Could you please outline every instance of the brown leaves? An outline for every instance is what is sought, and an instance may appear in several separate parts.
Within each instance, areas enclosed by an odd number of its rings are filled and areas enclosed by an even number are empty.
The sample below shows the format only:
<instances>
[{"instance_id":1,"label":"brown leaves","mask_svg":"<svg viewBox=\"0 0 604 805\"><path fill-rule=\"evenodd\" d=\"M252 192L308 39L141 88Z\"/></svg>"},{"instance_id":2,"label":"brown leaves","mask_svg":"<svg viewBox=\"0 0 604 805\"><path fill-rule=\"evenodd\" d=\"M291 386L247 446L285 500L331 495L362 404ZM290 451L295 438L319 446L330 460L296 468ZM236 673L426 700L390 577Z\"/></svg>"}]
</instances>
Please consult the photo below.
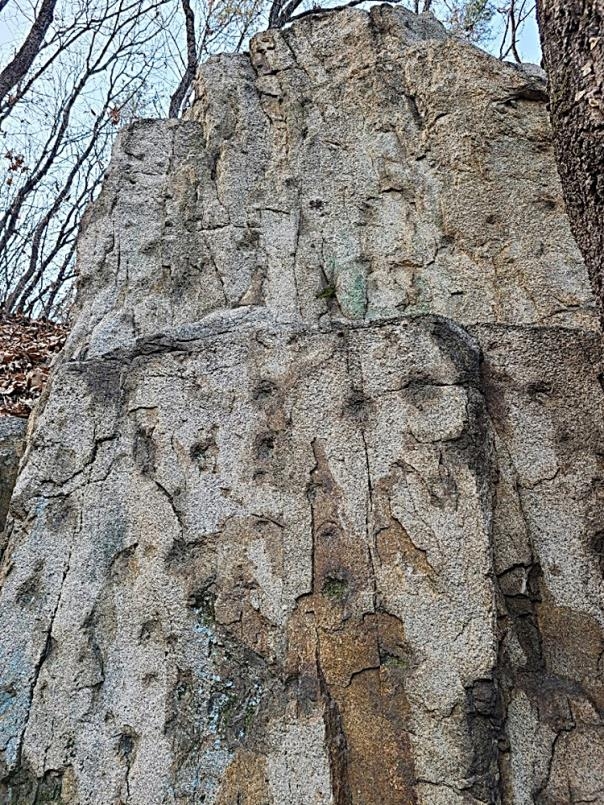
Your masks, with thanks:
<instances>
[{"instance_id":1,"label":"brown leaves","mask_svg":"<svg viewBox=\"0 0 604 805\"><path fill-rule=\"evenodd\" d=\"M18 154L8 150L4 156L9 162L7 170L8 170L9 174L16 173L23 173L29 169L25 164L25 158L22 154ZM9 175L6 180L7 185L12 185L13 181L13 176Z\"/></svg>"},{"instance_id":2,"label":"brown leaves","mask_svg":"<svg viewBox=\"0 0 604 805\"><path fill-rule=\"evenodd\" d=\"M45 385L51 361L63 346L68 331L65 326L44 320L34 320L18 315L0 317L0 414L9 414L27 417Z\"/></svg>"},{"instance_id":3,"label":"brown leaves","mask_svg":"<svg viewBox=\"0 0 604 805\"><path fill-rule=\"evenodd\" d=\"M5 157L9 162L8 170L12 172L23 171L27 170L25 163L25 158L22 154L18 154L9 150L5 153Z\"/></svg>"}]
</instances>

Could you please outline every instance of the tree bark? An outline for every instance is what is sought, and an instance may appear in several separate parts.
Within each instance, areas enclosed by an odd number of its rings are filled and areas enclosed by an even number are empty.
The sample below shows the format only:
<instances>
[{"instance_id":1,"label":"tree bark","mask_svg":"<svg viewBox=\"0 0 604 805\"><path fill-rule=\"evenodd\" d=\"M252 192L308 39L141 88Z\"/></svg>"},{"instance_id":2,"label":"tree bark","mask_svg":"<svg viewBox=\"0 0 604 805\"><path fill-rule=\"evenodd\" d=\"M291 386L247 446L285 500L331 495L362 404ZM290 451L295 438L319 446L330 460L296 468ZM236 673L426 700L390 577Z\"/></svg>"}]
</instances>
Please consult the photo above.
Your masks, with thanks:
<instances>
[{"instance_id":1,"label":"tree bark","mask_svg":"<svg viewBox=\"0 0 604 805\"><path fill-rule=\"evenodd\" d=\"M43 0L40 10L25 41L14 59L0 72L0 102L4 99L7 94L25 77L38 53L47 32L53 20L56 0Z\"/></svg>"},{"instance_id":2,"label":"tree bark","mask_svg":"<svg viewBox=\"0 0 604 805\"><path fill-rule=\"evenodd\" d=\"M181 108L194 79L198 68L198 61L194 13L191 7L189 0L181 0L182 7L185 18L187 51L187 63L179 85L171 98L169 109L169 118L177 118L181 112Z\"/></svg>"},{"instance_id":3,"label":"tree bark","mask_svg":"<svg viewBox=\"0 0 604 805\"><path fill-rule=\"evenodd\" d=\"M573 233L584 257L600 308L601 319L604 325L604 6L603 0L538 0L537 6L544 60L549 82L551 120L554 132L557 161Z\"/></svg>"}]
</instances>

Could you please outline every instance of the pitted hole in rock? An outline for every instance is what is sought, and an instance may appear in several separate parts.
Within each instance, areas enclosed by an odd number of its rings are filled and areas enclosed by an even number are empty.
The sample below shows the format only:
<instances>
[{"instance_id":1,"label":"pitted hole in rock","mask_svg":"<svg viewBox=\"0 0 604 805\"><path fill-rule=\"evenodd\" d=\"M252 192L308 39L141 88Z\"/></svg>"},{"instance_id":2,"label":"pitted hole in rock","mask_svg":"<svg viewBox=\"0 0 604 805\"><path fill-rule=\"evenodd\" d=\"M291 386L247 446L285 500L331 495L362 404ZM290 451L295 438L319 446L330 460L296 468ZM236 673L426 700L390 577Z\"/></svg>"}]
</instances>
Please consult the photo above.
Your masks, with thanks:
<instances>
[{"instance_id":1,"label":"pitted hole in rock","mask_svg":"<svg viewBox=\"0 0 604 805\"><path fill-rule=\"evenodd\" d=\"M142 475L147 476L151 476L155 474L156 466L156 450L153 438L153 427L140 427L136 432L133 445L133 455L135 463Z\"/></svg>"},{"instance_id":2,"label":"pitted hole in rock","mask_svg":"<svg viewBox=\"0 0 604 805\"><path fill-rule=\"evenodd\" d=\"M136 735L129 727L127 730L120 734L118 742L118 752L119 756L127 760L129 759L134 751L136 742Z\"/></svg>"},{"instance_id":3,"label":"pitted hole in rock","mask_svg":"<svg viewBox=\"0 0 604 805\"><path fill-rule=\"evenodd\" d=\"M417 103L416 96L412 95L406 95L405 98L407 103L407 107L411 115L416 126L418 131L421 131L424 127L424 120Z\"/></svg>"},{"instance_id":4,"label":"pitted hole in rock","mask_svg":"<svg viewBox=\"0 0 604 805\"><path fill-rule=\"evenodd\" d=\"M328 575L324 580L321 589L322 594L330 600L334 602L343 602L349 594L350 590L350 586L349 582L344 576Z\"/></svg>"},{"instance_id":5,"label":"pitted hole in rock","mask_svg":"<svg viewBox=\"0 0 604 805\"><path fill-rule=\"evenodd\" d=\"M35 566L32 574L18 587L15 599L18 604L24 608L34 605L41 591L41 573L45 563L38 561Z\"/></svg>"},{"instance_id":6,"label":"pitted hole in rock","mask_svg":"<svg viewBox=\"0 0 604 805\"><path fill-rule=\"evenodd\" d=\"M526 386L526 392L531 400L539 403L543 403L552 396L552 386L546 382L541 381L530 383Z\"/></svg>"},{"instance_id":7,"label":"pitted hole in rock","mask_svg":"<svg viewBox=\"0 0 604 805\"><path fill-rule=\"evenodd\" d=\"M278 387L271 379L263 379L256 385L253 391L253 399L260 403L267 401L274 395Z\"/></svg>"},{"instance_id":8,"label":"pitted hole in rock","mask_svg":"<svg viewBox=\"0 0 604 805\"><path fill-rule=\"evenodd\" d=\"M535 199L535 205L546 211L552 211L556 209L557 205L557 200L550 195L546 194L539 194Z\"/></svg>"},{"instance_id":9,"label":"pitted hole in rock","mask_svg":"<svg viewBox=\"0 0 604 805\"><path fill-rule=\"evenodd\" d=\"M330 521L322 524L317 531L317 536L319 540L332 543L341 536L341 530L336 523Z\"/></svg>"},{"instance_id":10,"label":"pitted hole in rock","mask_svg":"<svg viewBox=\"0 0 604 805\"><path fill-rule=\"evenodd\" d=\"M266 433L258 435L255 440L255 456L257 460L264 462L270 460L274 451L276 434L273 432L266 432Z\"/></svg>"},{"instance_id":11,"label":"pitted hole in rock","mask_svg":"<svg viewBox=\"0 0 604 805\"><path fill-rule=\"evenodd\" d=\"M136 553L138 546L137 542L131 545L121 549L114 556L111 561L109 568L109 573L110 577L114 582L119 583L123 582L127 577L132 575L138 570L138 563Z\"/></svg>"},{"instance_id":12,"label":"pitted hole in rock","mask_svg":"<svg viewBox=\"0 0 604 805\"><path fill-rule=\"evenodd\" d=\"M604 577L604 531L599 531L591 537L591 548L593 552L602 576Z\"/></svg>"},{"instance_id":13,"label":"pitted hole in rock","mask_svg":"<svg viewBox=\"0 0 604 805\"><path fill-rule=\"evenodd\" d=\"M344 406L343 415L350 417L359 423L363 423L368 419L372 406L372 402L362 391L355 391L347 400Z\"/></svg>"},{"instance_id":14,"label":"pitted hole in rock","mask_svg":"<svg viewBox=\"0 0 604 805\"><path fill-rule=\"evenodd\" d=\"M160 623L156 618L151 618L142 624L139 632L138 639L139 643L145 643L152 639L153 635L157 633L160 629Z\"/></svg>"},{"instance_id":15,"label":"pitted hole in rock","mask_svg":"<svg viewBox=\"0 0 604 805\"><path fill-rule=\"evenodd\" d=\"M252 226L247 226L244 230L240 238L237 239L237 245L241 248L253 249L257 248L260 243L261 238L261 234L260 230Z\"/></svg>"},{"instance_id":16,"label":"pitted hole in rock","mask_svg":"<svg viewBox=\"0 0 604 805\"><path fill-rule=\"evenodd\" d=\"M189 453L192 460L201 472L209 472L213 474L217 472L219 449L216 438L216 434L218 430L217 426L213 426L209 434L196 441L191 447Z\"/></svg>"}]
</instances>

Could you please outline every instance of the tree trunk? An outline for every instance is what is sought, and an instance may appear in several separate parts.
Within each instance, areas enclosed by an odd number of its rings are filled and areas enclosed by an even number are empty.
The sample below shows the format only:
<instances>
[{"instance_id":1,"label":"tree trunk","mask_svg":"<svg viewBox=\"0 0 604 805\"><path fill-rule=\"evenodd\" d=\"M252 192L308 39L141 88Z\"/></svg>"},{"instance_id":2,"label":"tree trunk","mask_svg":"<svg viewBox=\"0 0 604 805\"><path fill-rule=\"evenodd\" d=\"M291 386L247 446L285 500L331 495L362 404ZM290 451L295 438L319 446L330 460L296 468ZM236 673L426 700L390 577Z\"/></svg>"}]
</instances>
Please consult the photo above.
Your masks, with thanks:
<instances>
[{"instance_id":1,"label":"tree trunk","mask_svg":"<svg viewBox=\"0 0 604 805\"><path fill-rule=\"evenodd\" d=\"M176 90L172 95L169 110L169 118L177 118L181 112L181 108L191 87L197 71L198 63L197 46L195 28L195 18L189 0L181 0L182 7L185 19L187 54L187 63L181 80Z\"/></svg>"},{"instance_id":2,"label":"tree trunk","mask_svg":"<svg viewBox=\"0 0 604 805\"><path fill-rule=\"evenodd\" d=\"M584 257L599 304L601 316L604 322L604 51L604 3L600 0L537 0L538 15L545 65L548 73L552 123L554 131L557 160L572 229Z\"/></svg>"},{"instance_id":3,"label":"tree trunk","mask_svg":"<svg viewBox=\"0 0 604 805\"><path fill-rule=\"evenodd\" d=\"M25 41L16 56L0 73L0 101L24 79L38 53L53 19L56 4L56 0L44 0L37 16Z\"/></svg>"}]
</instances>

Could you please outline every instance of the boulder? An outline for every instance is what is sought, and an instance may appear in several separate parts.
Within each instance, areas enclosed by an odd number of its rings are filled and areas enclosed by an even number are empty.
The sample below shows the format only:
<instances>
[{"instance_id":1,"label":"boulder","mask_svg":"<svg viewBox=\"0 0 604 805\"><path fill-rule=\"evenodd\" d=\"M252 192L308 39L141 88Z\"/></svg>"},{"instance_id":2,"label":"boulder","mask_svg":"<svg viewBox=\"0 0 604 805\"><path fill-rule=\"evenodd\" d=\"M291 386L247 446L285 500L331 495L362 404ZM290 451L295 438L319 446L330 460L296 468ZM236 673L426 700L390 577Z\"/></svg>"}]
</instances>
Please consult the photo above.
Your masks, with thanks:
<instances>
[{"instance_id":1,"label":"boulder","mask_svg":"<svg viewBox=\"0 0 604 805\"><path fill-rule=\"evenodd\" d=\"M604 797L602 586L604 563L604 442L602 344L586 271L570 232L554 161L543 80L533 71L508 66L446 33L432 17L386 6L314 14L287 28L256 35L247 54L212 58L200 71L195 102L185 121L139 121L121 132L102 192L86 215L79 246L79 285L75 323L38 410L12 501L0 581L0 798L9 803L52 801L78 804L361 805L597 802Z\"/></svg>"}]
</instances>

